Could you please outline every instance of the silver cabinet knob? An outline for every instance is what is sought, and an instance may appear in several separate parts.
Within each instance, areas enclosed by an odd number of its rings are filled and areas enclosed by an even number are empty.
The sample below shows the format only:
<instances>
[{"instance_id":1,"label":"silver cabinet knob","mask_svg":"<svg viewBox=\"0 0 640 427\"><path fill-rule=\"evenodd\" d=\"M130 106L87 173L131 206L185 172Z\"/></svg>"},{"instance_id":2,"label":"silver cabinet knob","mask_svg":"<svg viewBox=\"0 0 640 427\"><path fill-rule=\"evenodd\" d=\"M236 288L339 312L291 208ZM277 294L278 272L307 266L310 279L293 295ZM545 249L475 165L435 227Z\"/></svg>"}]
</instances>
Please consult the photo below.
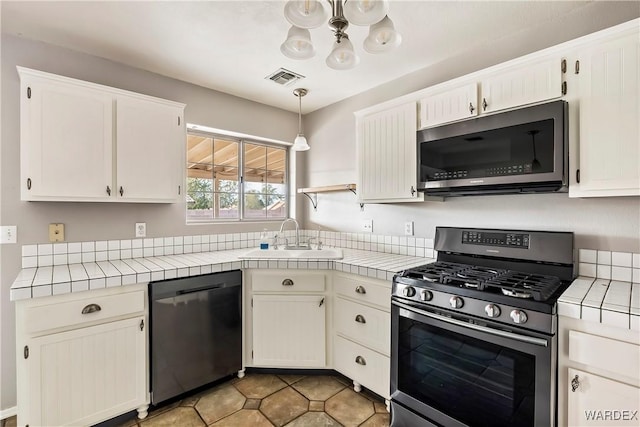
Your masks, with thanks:
<instances>
[{"instance_id":1,"label":"silver cabinet knob","mask_svg":"<svg viewBox=\"0 0 640 427\"><path fill-rule=\"evenodd\" d=\"M288 278L282 281L282 285L285 286L293 286L294 284L293 280L292 280Z\"/></svg>"},{"instance_id":2,"label":"silver cabinet knob","mask_svg":"<svg viewBox=\"0 0 640 427\"><path fill-rule=\"evenodd\" d=\"M359 294L366 294L366 289L362 286L360 285L355 288L355 292Z\"/></svg>"},{"instance_id":3,"label":"silver cabinet knob","mask_svg":"<svg viewBox=\"0 0 640 427\"><path fill-rule=\"evenodd\" d=\"M420 294L420 299L423 301L430 301L433 299L433 295L431 291L426 290L422 290Z\"/></svg>"},{"instance_id":4,"label":"silver cabinet knob","mask_svg":"<svg viewBox=\"0 0 640 427\"><path fill-rule=\"evenodd\" d=\"M357 356L355 360L356 363L360 365L365 366L366 364L366 360L361 356Z\"/></svg>"},{"instance_id":5,"label":"silver cabinet knob","mask_svg":"<svg viewBox=\"0 0 640 427\"><path fill-rule=\"evenodd\" d=\"M489 304L485 306L485 312L488 317L493 318L499 317L501 313L500 307L494 304Z\"/></svg>"},{"instance_id":6,"label":"silver cabinet knob","mask_svg":"<svg viewBox=\"0 0 640 427\"><path fill-rule=\"evenodd\" d=\"M456 296L452 296L449 301L450 305L452 308L459 309L463 307L464 303L464 302L461 297Z\"/></svg>"},{"instance_id":7,"label":"silver cabinet knob","mask_svg":"<svg viewBox=\"0 0 640 427\"><path fill-rule=\"evenodd\" d=\"M405 297L413 297L416 293L416 291L414 287L408 286L403 289L402 292Z\"/></svg>"},{"instance_id":8,"label":"silver cabinet knob","mask_svg":"<svg viewBox=\"0 0 640 427\"><path fill-rule=\"evenodd\" d=\"M512 310L510 314L510 316L514 323L519 324L523 324L527 322L528 318L525 312L520 310Z\"/></svg>"}]
</instances>

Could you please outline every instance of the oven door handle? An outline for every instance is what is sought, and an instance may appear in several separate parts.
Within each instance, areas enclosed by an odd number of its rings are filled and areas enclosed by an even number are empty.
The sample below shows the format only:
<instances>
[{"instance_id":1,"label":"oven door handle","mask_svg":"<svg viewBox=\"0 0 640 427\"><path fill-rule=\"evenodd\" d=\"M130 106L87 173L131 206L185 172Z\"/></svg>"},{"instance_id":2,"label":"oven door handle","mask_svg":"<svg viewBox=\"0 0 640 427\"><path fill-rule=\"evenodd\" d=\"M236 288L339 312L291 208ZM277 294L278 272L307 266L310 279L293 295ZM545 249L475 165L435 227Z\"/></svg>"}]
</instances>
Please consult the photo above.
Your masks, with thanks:
<instances>
[{"instance_id":1,"label":"oven door handle","mask_svg":"<svg viewBox=\"0 0 640 427\"><path fill-rule=\"evenodd\" d=\"M509 332L498 330L475 324L466 322L425 311L406 304L401 303L394 300L392 304L405 309L411 312L451 324L487 333L493 335L511 339L544 347L548 347L548 340L526 336Z\"/></svg>"}]
</instances>

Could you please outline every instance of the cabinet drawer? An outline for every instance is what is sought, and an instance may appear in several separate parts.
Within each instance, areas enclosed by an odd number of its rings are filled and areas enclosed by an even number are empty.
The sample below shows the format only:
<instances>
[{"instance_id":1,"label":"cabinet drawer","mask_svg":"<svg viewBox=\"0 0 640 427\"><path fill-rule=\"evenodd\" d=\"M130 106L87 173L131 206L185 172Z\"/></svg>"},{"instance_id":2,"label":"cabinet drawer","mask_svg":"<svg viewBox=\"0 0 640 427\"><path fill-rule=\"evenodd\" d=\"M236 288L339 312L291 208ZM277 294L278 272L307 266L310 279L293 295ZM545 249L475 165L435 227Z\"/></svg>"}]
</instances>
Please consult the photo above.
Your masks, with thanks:
<instances>
[{"instance_id":1,"label":"cabinet drawer","mask_svg":"<svg viewBox=\"0 0 640 427\"><path fill-rule=\"evenodd\" d=\"M335 352L334 357L335 365L335 369L355 381L366 387L385 398L388 398L390 393L390 359L387 357L365 347L359 345L341 337L336 337L334 345Z\"/></svg>"},{"instance_id":2,"label":"cabinet drawer","mask_svg":"<svg viewBox=\"0 0 640 427\"><path fill-rule=\"evenodd\" d=\"M306 272L294 273L279 271L277 272L262 272L253 274L251 277L252 288L254 292L298 292L325 292L325 273L312 273Z\"/></svg>"},{"instance_id":3,"label":"cabinet drawer","mask_svg":"<svg viewBox=\"0 0 640 427\"><path fill-rule=\"evenodd\" d=\"M573 361L605 370L631 378L640 378L640 346L630 343L576 331L571 329L569 332L569 358Z\"/></svg>"},{"instance_id":4,"label":"cabinet drawer","mask_svg":"<svg viewBox=\"0 0 640 427\"><path fill-rule=\"evenodd\" d=\"M145 308L145 295L143 290L121 294L91 297L87 296L81 299L65 302L27 308L25 329L27 333L35 333L43 331L72 326L77 327L90 322L100 321L136 313L142 313ZM96 310L84 314L82 310L87 311Z\"/></svg>"},{"instance_id":5,"label":"cabinet drawer","mask_svg":"<svg viewBox=\"0 0 640 427\"><path fill-rule=\"evenodd\" d=\"M336 293L343 296L363 302L377 305L387 310L390 310L391 296L391 283L387 286L376 284L369 280L349 277L337 274L336 273L334 285Z\"/></svg>"},{"instance_id":6,"label":"cabinet drawer","mask_svg":"<svg viewBox=\"0 0 640 427\"><path fill-rule=\"evenodd\" d=\"M360 304L340 298L336 298L335 302L334 317L336 331L359 343L388 355L390 351L390 313Z\"/></svg>"}]
</instances>

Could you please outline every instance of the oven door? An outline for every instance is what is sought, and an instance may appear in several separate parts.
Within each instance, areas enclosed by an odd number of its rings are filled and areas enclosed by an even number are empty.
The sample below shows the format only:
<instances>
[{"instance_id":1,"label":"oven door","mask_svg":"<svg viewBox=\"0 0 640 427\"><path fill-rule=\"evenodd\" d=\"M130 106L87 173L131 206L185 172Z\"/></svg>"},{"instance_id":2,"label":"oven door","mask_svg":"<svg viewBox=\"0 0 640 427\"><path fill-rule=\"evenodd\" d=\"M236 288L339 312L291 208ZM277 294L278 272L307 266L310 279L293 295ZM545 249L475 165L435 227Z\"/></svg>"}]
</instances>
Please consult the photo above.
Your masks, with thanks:
<instances>
[{"instance_id":1,"label":"oven door","mask_svg":"<svg viewBox=\"0 0 640 427\"><path fill-rule=\"evenodd\" d=\"M436 311L426 311L421 307L392 299L391 397L392 401L392 426L419 425L514 427L554 426L556 417L556 345L555 338L540 334L523 335L519 332L499 330L487 324L473 323L444 315ZM393 410L401 406L399 413L408 411L423 417L425 423L405 422L406 416L393 417Z\"/></svg>"}]
</instances>

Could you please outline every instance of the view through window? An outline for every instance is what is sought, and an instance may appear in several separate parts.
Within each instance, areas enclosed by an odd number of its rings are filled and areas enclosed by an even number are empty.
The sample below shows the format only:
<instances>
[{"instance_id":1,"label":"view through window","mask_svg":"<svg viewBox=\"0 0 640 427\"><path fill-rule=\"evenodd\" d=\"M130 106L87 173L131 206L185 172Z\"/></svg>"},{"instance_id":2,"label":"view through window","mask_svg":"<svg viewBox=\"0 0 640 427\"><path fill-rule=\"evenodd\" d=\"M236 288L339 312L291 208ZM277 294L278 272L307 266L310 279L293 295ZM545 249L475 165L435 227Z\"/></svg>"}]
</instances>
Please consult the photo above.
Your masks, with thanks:
<instances>
[{"instance_id":1,"label":"view through window","mask_svg":"<svg viewBox=\"0 0 640 427\"><path fill-rule=\"evenodd\" d=\"M202 222L222 220L245 220L284 219L287 214L286 198L287 186L287 149L254 141L189 131L187 141L187 222Z\"/></svg>"}]
</instances>

